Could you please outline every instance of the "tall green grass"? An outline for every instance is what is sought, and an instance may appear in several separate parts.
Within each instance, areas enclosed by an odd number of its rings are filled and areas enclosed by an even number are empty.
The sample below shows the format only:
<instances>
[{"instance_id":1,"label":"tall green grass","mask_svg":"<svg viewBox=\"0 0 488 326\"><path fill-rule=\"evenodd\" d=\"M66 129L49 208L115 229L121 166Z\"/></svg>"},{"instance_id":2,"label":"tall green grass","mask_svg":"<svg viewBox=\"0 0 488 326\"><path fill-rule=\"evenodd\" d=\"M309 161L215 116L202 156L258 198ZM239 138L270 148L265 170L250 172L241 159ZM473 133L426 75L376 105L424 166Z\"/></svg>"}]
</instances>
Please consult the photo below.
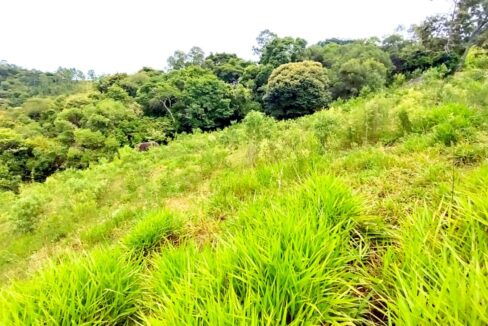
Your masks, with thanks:
<instances>
[{"instance_id":1,"label":"tall green grass","mask_svg":"<svg viewBox=\"0 0 488 326\"><path fill-rule=\"evenodd\" d=\"M486 167L476 174L476 183L480 188L466 190L465 186L454 199L454 202L447 202L434 212L425 209L406 218L397 232L398 247L391 247L384 257L384 273L383 277L385 298L388 303L388 314L394 324L409 325L486 325L488 321L488 171Z\"/></svg>"},{"instance_id":2,"label":"tall green grass","mask_svg":"<svg viewBox=\"0 0 488 326\"><path fill-rule=\"evenodd\" d=\"M167 211L156 211L150 213L143 217L123 240L124 245L130 250L140 253L146 254L155 247L164 245L169 242L178 243L183 227L183 222L180 217Z\"/></svg>"},{"instance_id":3,"label":"tall green grass","mask_svg":"<svg viewBox=\"0 0 488 326\"><path fill-rule=\"evenodd\" d=\"M486 70L468 70L443 81L430 72L422 84L390 89L346 102L334 103L331 108L301 119L278 122L254 111L241 123L219 132L182 135L170 144L141 154L125 147L113 162L97 164L84 171L66 171L53 175L43 184L25 185L19 194L0 193L0 243L0 277L3 282L0 297L0 325L113 325L136 324L163 325L317 325L341 324L430 325L486 325L488 313L488 221L488 144L488 80Z\"/></svg>"},{"instance_id":4,"label":"tall green grass","mask_svg":"<svg viewBox=\"0 0 488 326\"><path fill-rule=\"evenodd\" d=\"M299 325L306 321L311 324L334 323L349 323L361 321L368 305L366 296L359 289L364 286L358 270L367 255L366 237L359 233L362 218L360 205L345 187L329 177L314 177L289 194L271 203L264 199L254 202L242 212L219 249L207 248L197 256L195 245L189 245L164 251L153 263L155 267L149 279L149 286L153 312L149 318L150 323L193 325L200 324L217 325L256 325L260 324L279 325Z\"/></svg>"},{"instance_id":5,"label":"tall green grass","mask_svg":"<svg viewBox=\"0 0 488 326\"><path fill-rule=\"evenodd\" d=\"M128 264L126 255L119 250L98 250L89 254L78 257L72 257L68 260L58 265L53 265L37 274L33 279L26 282L14 283L9 290L2 293L0 300L0 324L5 325L118 325L129 324L134 320L140 291L138 283L138 276L139 270L137 266Z\"/></svg>"}]
</instances>

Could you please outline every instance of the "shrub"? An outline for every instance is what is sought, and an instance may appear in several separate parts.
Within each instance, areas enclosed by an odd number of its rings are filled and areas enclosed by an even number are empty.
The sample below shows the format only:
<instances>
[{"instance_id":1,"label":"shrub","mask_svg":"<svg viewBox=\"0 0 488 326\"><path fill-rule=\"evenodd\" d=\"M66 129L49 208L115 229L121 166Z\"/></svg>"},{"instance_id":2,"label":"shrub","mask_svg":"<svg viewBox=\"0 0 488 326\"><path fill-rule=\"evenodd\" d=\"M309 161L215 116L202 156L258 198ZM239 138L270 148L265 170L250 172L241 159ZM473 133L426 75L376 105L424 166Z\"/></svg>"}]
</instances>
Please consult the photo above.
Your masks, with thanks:
<instances>
[{"instance_id":1,"label":"shrub","mask_svg":"<svg viewBox=\"0 0 488 326\"><path fill-rule=\"evenodd\" d=\"M252 111L248 113L243 121L245 131L247 138L254 142L258 142L265 139L269 138L275 128L275 124L272 118L266 117L262 112Z\"/></svg>"},{"instance_id":2,"label":"shrub","mask_svg":"<svg viewBox=\"0 0 488 326\"><path fill-rule=\"evenodd\" d=\"M488 147L477 144L460 144L454 149L453 158L456 165L470 165L477 164L483 161L488 155Z\"/></svg>"},{"instance_id":3,"label":"shrub","mask_svg":"<svg viewBox=\"0 0 488 326\"><path fill-rule=\"evenodd\" d=\"M465 66L468 68L488 69L488 50L478 47L475 46L470 49L466 58L465 62Z\"/></svg>"},{"instance_id":4,"label":"shrub","mask_svg":"<svg viewBox=\"0 0 488 326\"><path fill-rule=\"evenodd\" d=\"M320 142L321 146L325 146L325 145L329 138L331 136L338 130L339 124L338 120L331 116L327 115L318 115L315 120L313 125L313 129L315 136Z\"/></svg>"},{"instance_id":5,"label":"shrub","mask_svg":"<svg viewBox=\"0 0 488 326\"><path fill-rule=\"evenodd\" d=\"M16 230L21 233L26 233L34 231L38 222L39 217L42 212L42 203L39 197L35 196L24 196L17 201L13 206L11 211L12 211L11 219L14 225Z\"/></svg>"}]
</instances>

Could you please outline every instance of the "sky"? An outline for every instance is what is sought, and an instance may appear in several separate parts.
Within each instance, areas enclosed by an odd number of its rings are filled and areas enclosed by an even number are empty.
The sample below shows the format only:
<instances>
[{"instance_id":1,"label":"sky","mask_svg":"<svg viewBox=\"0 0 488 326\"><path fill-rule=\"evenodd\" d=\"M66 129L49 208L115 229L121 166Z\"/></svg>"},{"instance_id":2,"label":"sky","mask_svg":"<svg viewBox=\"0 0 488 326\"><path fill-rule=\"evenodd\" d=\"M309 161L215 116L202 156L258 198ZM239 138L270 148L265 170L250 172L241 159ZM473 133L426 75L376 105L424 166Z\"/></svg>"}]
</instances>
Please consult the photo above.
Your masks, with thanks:
<instances>
[{"instance_id":1,"label":"sky","mask_svg":"<svg viewBox=\"0 0 488 326\"><path fill-rule=\"evenodd\" d=\"M259 32L267 28L280 36L303 37L311 44L327 38L365 38L375 36L381 37L393 33L399 25L409 26L420 22L427 16L448 11L451 3L447 0L231 0L175 0L171 1L157 0L0 0L0 59L27 68L53 71L60 67L75 67L85 72L93 68L97 74L121 72L135 72L144 66L160 69L166 68L166 59L176 50L188 51L192 46L200 46L206 53L225 52L235 53L246 59L255 59L252 54L252 47Z\"/></svg>"}]
</instances>

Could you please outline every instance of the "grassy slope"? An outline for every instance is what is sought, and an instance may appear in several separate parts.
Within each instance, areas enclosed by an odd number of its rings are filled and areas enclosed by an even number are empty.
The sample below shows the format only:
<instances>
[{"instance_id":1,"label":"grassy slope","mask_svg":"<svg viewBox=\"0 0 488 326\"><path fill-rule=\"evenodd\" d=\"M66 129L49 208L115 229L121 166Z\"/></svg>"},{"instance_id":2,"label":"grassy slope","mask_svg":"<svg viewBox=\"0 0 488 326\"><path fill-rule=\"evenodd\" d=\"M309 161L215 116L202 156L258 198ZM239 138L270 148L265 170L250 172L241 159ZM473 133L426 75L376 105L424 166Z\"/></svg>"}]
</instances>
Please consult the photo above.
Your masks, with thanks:
<instances>
[{"instance_id":1,"label":"grassy slope","mask_svg":"<svg viewBox=\"0 0 488 326\"><path fill-rule=\"evenodd\" d=\"M488 256L488 165L488 85L486 71L470 71L456 75L447 82L429 74L423 84L405 87L336 105L333 109L294 121L275 122L258 114L249 115L245 122L220 132L184 136L169 145L142 154L123 149L115 162L97 165L85 171L67 171L53 176L44 184L26 186L19 196L0 194L0 204L8 209L0 211L0 241L6 244L0 253L0 269L5 285L0 300L0 324L120 324L137 322L157 325L192 324L295 324L370 323L480 325L488 323ZM33 233L21 234L13 232L15 225L36 227Z\"/></svg>"}]
</instances>

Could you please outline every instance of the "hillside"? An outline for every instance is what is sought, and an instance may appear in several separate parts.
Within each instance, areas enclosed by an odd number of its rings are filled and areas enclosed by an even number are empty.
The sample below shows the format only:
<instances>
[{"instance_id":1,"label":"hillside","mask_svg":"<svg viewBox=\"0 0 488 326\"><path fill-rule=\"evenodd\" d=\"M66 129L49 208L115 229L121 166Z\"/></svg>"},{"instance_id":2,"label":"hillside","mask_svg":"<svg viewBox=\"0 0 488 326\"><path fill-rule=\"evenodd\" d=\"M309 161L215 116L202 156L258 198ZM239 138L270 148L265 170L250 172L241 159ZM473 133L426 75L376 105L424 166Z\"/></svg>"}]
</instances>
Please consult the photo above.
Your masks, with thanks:
<instances>
[{"instance_id":1,"label":"hillside","mask_svg":"<svg viewBox=\"0 0 488 326\"><path fill-rule=\"evenodd\" d=\"M18 193L0 191L0 242L4 244L0 252L0 273L3 284L0 297L0 325L114 325L137 324L164 325L318 325L343 324L452 325L486 325L488 321L488 70L472 67L444 79L441 69L429 70L418 83L405 83L345 101L332 102L329 109L294 120L277 120L252 110L243 120L220 131L179 134L168 144L142 153L124 146L113 159L81 170L71 169L54 173L43 183L22 183Z\"/></svg>"}]
</instances>

